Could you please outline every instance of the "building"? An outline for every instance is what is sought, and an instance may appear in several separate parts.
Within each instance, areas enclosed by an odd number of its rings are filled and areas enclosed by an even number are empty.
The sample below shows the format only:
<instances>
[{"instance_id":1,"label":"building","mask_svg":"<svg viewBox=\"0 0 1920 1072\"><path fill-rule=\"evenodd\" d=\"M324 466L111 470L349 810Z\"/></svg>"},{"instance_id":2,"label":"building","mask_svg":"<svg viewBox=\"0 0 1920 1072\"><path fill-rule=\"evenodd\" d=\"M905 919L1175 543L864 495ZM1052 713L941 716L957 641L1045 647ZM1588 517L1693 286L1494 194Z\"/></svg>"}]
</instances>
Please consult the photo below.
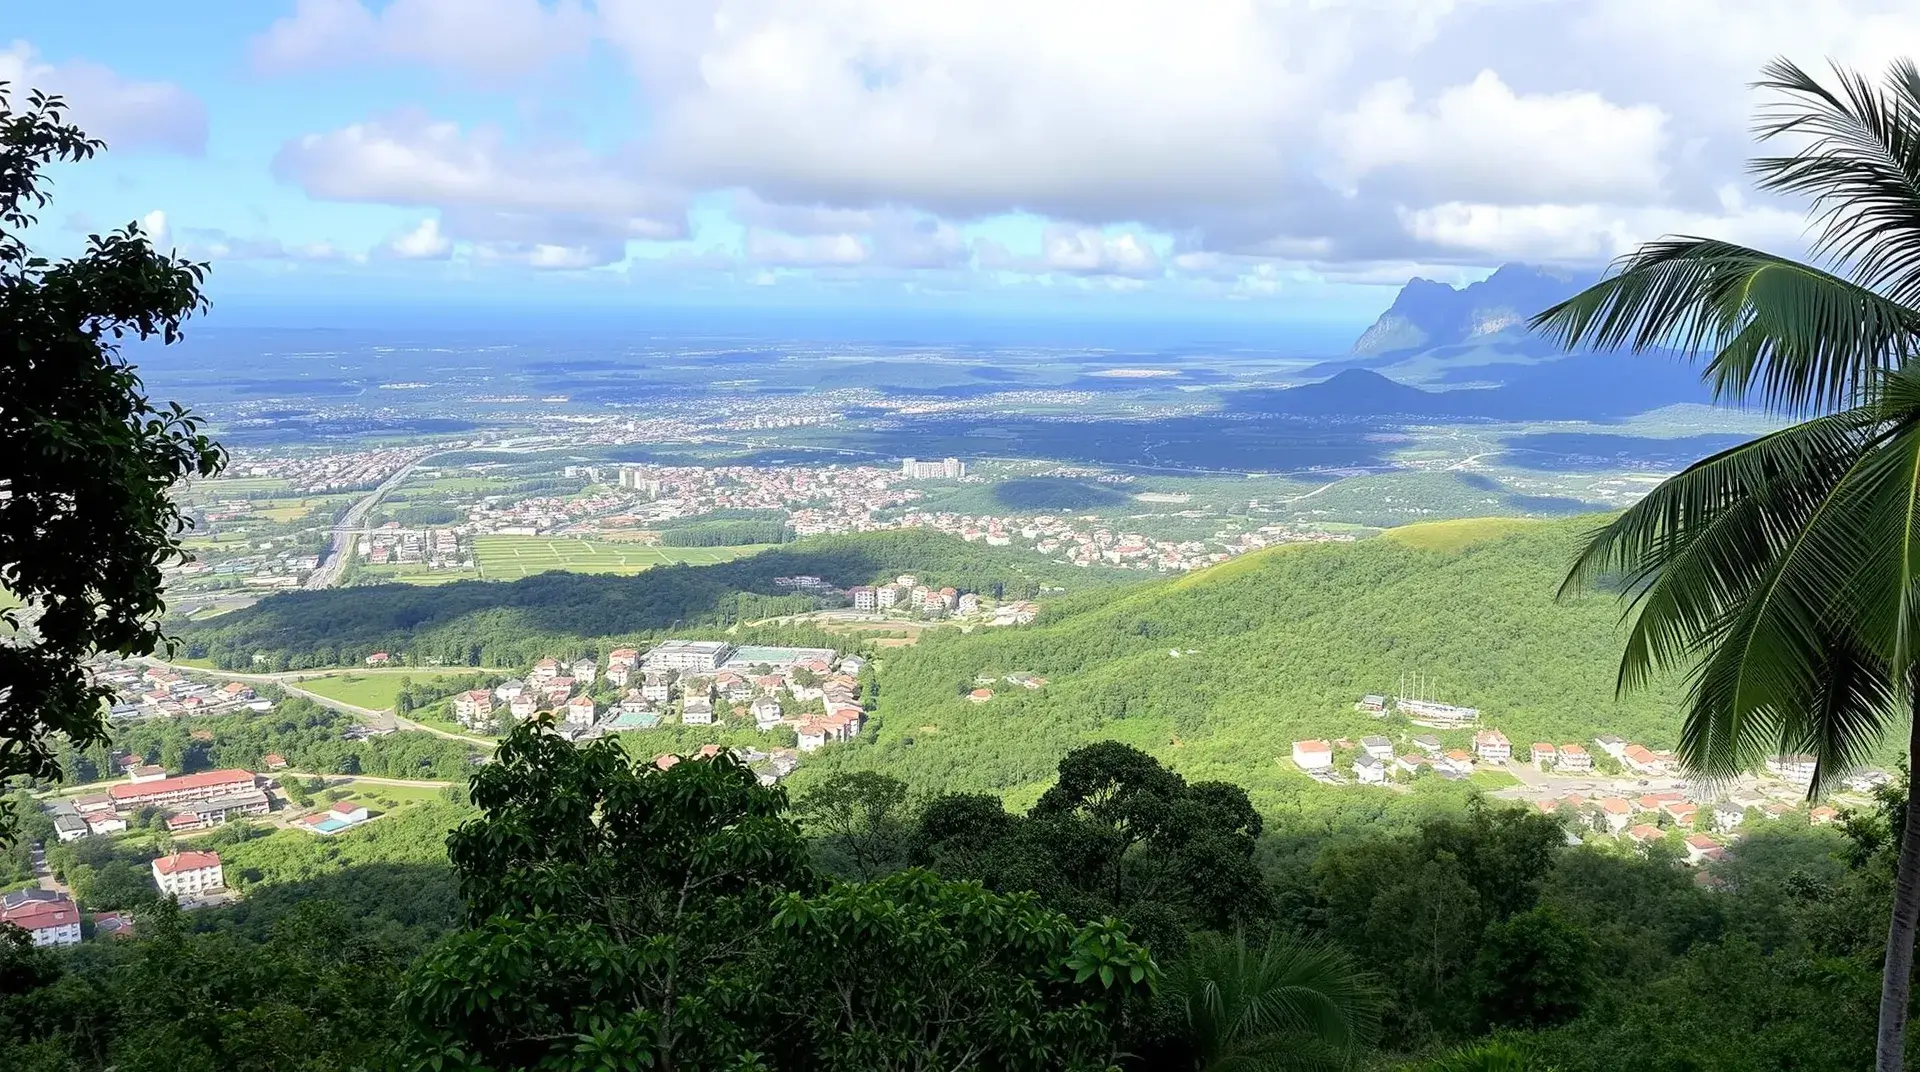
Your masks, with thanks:
<instances>
[{"instance_id":1,"label":"building","mask_svg":"<svg viewBox=\"0 0 1920 1072\"><path fill-rule=\"evenodd\" d=\"M714 710L711 701L703 698L692 698L684 701L681 722L686 725L711 725L714 720Z\"/></svg>"},{"instance_id":2,"label":"building","mask_svg":"<svg viewBox=\"0 0 1920 1072\"><path fill-rule=\"evenodd\" d=\"M167 772L164 767L148 764L141 764L128 769L127 775L130 782L136 784L143 784L162 780L167 777Z\"/></svg>"},{"instance_id":3,"label":"building","mask_svg":"<svg viewBox=\"0 0 1920 1072\"><path fill-rule=\"evenodd\" d=\"M644 698L654 703L665 703L671 698L674 675L667 671L649 671L644 674L640 688L641 694Z\"/></svg>"},{"instance_id":4,"label":"building","mask_svg":"<svg viewBox=\"0 0 1920 1072\"><path fill-rule=\"evenodd\" d=\"M1731 832L1744 822L1746 811L1744 807L1729 801L1724 801L1713 805L1712 818L1714 828L1722 833Z\"/></svg>"},{"instance_id":5,"label":"building","mask_svg":"<svg viewBox=\"0 0 1920 1072\"><path fill-rule=\"evenodd\" d=\"M937 461L922 461L915 458L902 459L901 476L907 479L958 479L966 476L966 466L960 459L950 457Z\"/></svg>"},{"instance_id":6,"label":"building","mask_svg":"<svg viewBox=\"0 0 1920 1072\"><path fill-rule=\"evenodd\" d=\"M976 703L984 703L990 701L994 695L993 690L983 687L977 688L969 692L966 697L969 702Z\"/></svg>"},{"instance_id":7,"label":"building","mask_svg":"<svg viewBox=\"0 0 1920 1072\"><path fill-rule=\"evenodd\" d=\"M1531 757L1533 762L1542 769L1551 764L1557 759L1557 750L1553 744L1544 742L1534 742L1531 747Z\"/></svg>"},{"instance_id":8,"label":"building","mask_svg":"<svg viewBox=\"0 0 1920 1072\"><path fill-rule=\"evenodd\" d=\"M1437 736L1429 734L1423 734L1412 737L1412 744L1423 752L1430 756L1437 757L1443 752L1444 747L1441 741Z\"/></svg>"},{"instance_id":9,"label":"building","mask_svg":"<svg viewBox=\"0 0 1920 1072\"><path fill-rule=\"evenodd\" d=\"M1666 763L1644 746L1636 744L1629 744L1622 751L1619 757L1624 766L1635 773L1652 775L1664 773L1666 769Z\"/></svg>"},{"instance_id":10,"label":"building","mask_svg":"<svg viewBox=\"0 0 1920 1072\"><path fill-rule=\"evenodd\" d=\"M328 811L303 817L293 824L316 834L327 836L367 821L370 816L366 806L346 801L333 804Z\"/></svg>"},{"instance_id":11,"label":"building","mask_svg":"<svg viewBox=\"0 0 1920 1072\"><path fill-rule=\"evenodd\" d=\"M267 770L284 770L289 766L288 761L279 753L268 753L262 757L263 764Z\"/></svg>"},{"instance_id":12,"label":"building","mask_svg":"<svg viewBox=\"0 0 1920 1072\"><path fill-rule=\"evenodd\" d=\"M224 883L220 857L216 853L195 851L182 851L152 861L152 871L157 885L162 893L180 897L186 897L222 888Z\"/></svg>"},{"instance_id":13,"label":"building","mask_svg":"<svg viewBox=\"0 0 1920 1072\"><path fill-rule=\"evenodd\" d=\"M1471 725L1478 720L1480 713L1478 709L1403 697L1396 700L1396 709L1416 725L1431 728L1454 728Z\"/></svg>"},{"instance_id":14,"label":"building","mask_svg":"<svg viewBox=\"0 0 1920 1072\"><path fill-rule=\"evenodd\" d=\"M1443 756L1436 758L1434 762L1435 769L1441 773L1463 777L1472 773L1473 767L1473 758L1468 752L1458 749L1448 750Z\"/></svg>"},{"instance_id":15,"label":"building","mask_svg":"<svg viewBox=\"0 0 1920 1072\"><path fill-rule=\"evenodd\" d=\"M192 830L222 825L238 816L268 814L271 806L268 794L262 789L254 788L185 805L181 810L180 815L191 815L196 819Z\"/></svg>"},{"instance_id":16,"label":"building","mask_svg":"<svg viewBox=\"0 0 1920 1072\"><path fill-rule=\"evenodd\" d=\"M1726 854L1724 849L1718 842L1704 834L1693 834L1684 839L1687 855L1686 862L1691 865L1697 865L1704 862L1714 862L1723 859Z\"/></svg>"},{"instance_id":17,"label":"building","mask_svg":"<svg viewBox=\"0 0 1920 1072\"><path fill-rule=\"evenodd\" d=\"M111 808L124 812L151 805L174 805L217 797L256 787L257 779L253 773L240 770L216 770L136 784L117 784L109 787L107 794L111 799Z\"/></svg>"},{"instance_id":18,"label":"building","mask_svg":"<svg viewBox=\"0 0 1920 1072\"><path fill-rule=\"evenodd\" d=\"M639 667L640 654L636 649L628 648L618 648L608 652L608 667L625 667L631 669Z\"/></svg>"},{"instance_id":19,"label":"building","mask_svg":"<svg viewBox=\"0 0 1920 1072\"><path fill-rule=\"evenodd\" d=\"M491 691L484 689L476 689L456 695L452 702L452 711L456 720L462 724L471 727L479 725L492 717L493 711L493 697Z\"/></svg>"},{"instance_id":20,"label":"building","mask_svg":"<svg viewBox=\"0 0 1920 1072\"><path fill-rule=\"evenodd\" d=\"M874 586L863 585L853 587L849 591L854 609L861 610L871 610L876 609L876 590Z\"/></svg>"},{"instance_id":21,"label":"building","mask_svg":"<svg viewBox=\"0 0 1920 1072\"><path fill-rule=\"evenodd\" d=\"M1595 744L1601 751L1617 760L1623 759L1627 744L1626 740L1614 735L1601 735L1595 739Z\"/></svg>"},{"instance_id":22,"label":"building","mask_svg":"<svg viewBox=\"0 0 1920 1072\"><path fill-rule=\"evenodd\" d=\"M1378 716L1384 715L1387 709L1387 698L1381 695L1373 694L1363 695L1355 705L1355 710Z\"/></svg>"},{"instance_id":23,"label":"building","mask_svg":"<svg viewBox=\"0 0 1920 1072\"><path fill-rule=\"evenodd\" d=\"M1498 729L1489 729L1475 734L1475 752L1482 761L1504 764L1512 758L1512 751L1510 741Z\"/></svg>"},{"instance_id":24,"label":"building","mask_svg":"<svg viewBox=\"0 0 1920 1072\"><path fill-rule=\"evenodd\" d=\"M1561 746L1556 764L1558 770L1570 772L1589 772L1592 768L1592 757L1582 745L1569 743Z\"/></svg>"},{"instance_id":25,"label":"building","mask_svg":"<svg viewBox=\"0 0 1920 1072\"><path fill-rule=\"evenodd\" d=\"M1765 767L1768 772L1787 781L1802 785L1810 784L1814 778L1817 762L1813 756L1804 754L1782 754L1768 758L1765 762Z\"/></svg>"},{"instance_id":26,"label":"building","mask_svg":"<svg viewBox=\"0 0 1920 1072\"><path fill-rule=\"evenodd\" d=\"M1386 765L1381 759L1369 753L1363 752L1354 759L1352 769L1358 782L1362 784L1384 784L1387 779Z\"/></svg>"},{"instance_id":27,"label":"building","mask_svg":"<svg viewBox=\"0 0 1920 1072\"><path fill-rule=\"evenodd\" d=\"M969 592L960 594L956 603L956 613L963 615L969 615L978 613L980 609L980 602L979 597L976 593Z\"/></svg>"},{"instance_id":28,"label":"building","mask_svg":"<svg viewBox=\"0 0 1920 1072\"><path fill-rule=\"evenodd\" d=\"M34 947L77 945L82 939L80 914L76 904L65 894L30 887L0 896L0 922L15 925L28 933Z\"/></svg>"},{"instance_id":29,"label":"building","mask_svg":"<svg viewBox=\"0 0 1920 1072\"><path fill-rule=\"evenodd\" d=\"M894 583L877 587L875 593L876 609L883 609L891 608L900 602L902 597L902 588Z\"/></svg>"},{"instance_id":30,"label":"building","mask_svg":"<svg viewBox=\"0 0 1920 1072\"><path fill-rule=\"evenodd\" d=\"M824 725L816 721L809 721L800 725L797 730L797 750L804 753L816 751L824 747L827 742L827 732Z\"/></svg>"},{"instance_id":31,"label":"building","mask_svg":"<svg viewBox=\"0 0 1920 1072\"><path fill-rule=\"evenodd\" d=\"M1627 831L1626 837L1637 844L1644 845L1664 839L1665 833L1659 827L1649 824L1637 824Z\"/></svg>"},{"instance_id":32,"label":"building","mask_svg":"<svg viewBox=\"0 0 1920 1072\"><path fill-rule=\"evenodd\" d=\"M562 667L557 659L545 658L535 663L528 679L536 686L543 685L562 675Z\"/></svg>"},{"instance_id":33,"label":"building","mask_svg":"<svg viewBox=\"0 0 1920 1072\"><path fill-rule=\"evenodd\" d=\"M757 728L763 732L769 731L782 720L783 710L781 704L771 696L763 696L754 700L750 706L750 712Z\"/></svg>"},{"instance_id":34,"label":"building","mask_svg":"<svg viewBox=\"0 0 1920 1072\"><path fill-rule=\"evenodd\" d=\"M1360 741L1361 748L1368 755L1378 760L1385 761L1393 757L1393 745L1391 740L1383 736L1374 735L1363 737Z\"/></svg>"},{"instance_id":35,"label":"building","mask_svg":"<svg viewBox=\"0 0 1920 1072\"><path fill-rule=\"evenodd\" d=\"M53 823L57 839L61 842L68 842L81 839L89 835L91 831L89 823L78 815L59 815L54 818ZM110 812L101 814L114 814Z\"/></svg>"},{"instance_id":36,"label":"building","mask_svg":"<svg viewBox=\"0 0 1920 1072\"><path fill-rule=\"evenodd\" d=\"M1836 822L1839 817L1838 811L1830 805L1817 805L1809 810L1809 821L1811 825L1824 825Z\"/></svg>"},{"instance_id":37,"label":"building","mask_svg":"<svg viewBox=\"0 0 1920 1072\"><path fill-rule=\"evenodd\" d=\"M582 726L590 726L597 720L598 712L591 697L583 695L570 699L565 706L563 720L567 725Z\"/></svg>"},{"instance_id":38,"label":"building","mask_svg":"<svg viewBox=\"0 0 1920 1072\"><path fill-rule=\"evenodd\" d=\"M1330 742L1319 738L1292 742L1292 757L1297 766L1304 770L1316 772L1330 770L1332 766L1332 747Z\"/></svg>"},{"instance_id":39,"label":"building","mask_svg":"<svg viewBox=\"0 0 1920 1072\"><path fill-rule=\"evenodd\" d=\"M1395 762L1396 769L1409 775L1417 774L1422 769L1431 765L1428 757L1418 754L1407 754L1399 757Z\"/></svg>"},{"instance_id":40,"label":"building","mask_svg":"<svg viewBox=\"0 0 1920 1072\"><path fill-rule=\"evenodd\" d=\"M1611 832L1617 834L1626 829L1630 822L1634 809L1625 799L1617 797L1609 797L1601 800L1599 805L1603 820Z\"/></svg>"},{"instance_id":41,"label":"building","mask_svg":"<svg viewBox=\"0 0 1920 1072\"><path fill-rule=\"evenodd\" d=\"M665 640L646 653L642 665L646 670L670 670L708 673L720 669L734 650L728 642L715 641Z\"/></svg>"}]
</instances>

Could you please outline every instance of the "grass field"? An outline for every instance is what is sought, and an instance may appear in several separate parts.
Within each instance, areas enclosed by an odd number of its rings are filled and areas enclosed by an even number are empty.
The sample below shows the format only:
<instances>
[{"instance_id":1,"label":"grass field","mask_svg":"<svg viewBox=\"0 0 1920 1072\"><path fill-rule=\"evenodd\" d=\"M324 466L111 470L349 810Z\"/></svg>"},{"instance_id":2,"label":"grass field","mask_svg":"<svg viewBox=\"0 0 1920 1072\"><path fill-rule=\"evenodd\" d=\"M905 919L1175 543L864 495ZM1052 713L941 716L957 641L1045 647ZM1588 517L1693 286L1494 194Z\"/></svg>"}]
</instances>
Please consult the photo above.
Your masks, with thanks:
<instances>
[{"instance_id":1,"label":"grass field","mask_svg":"<svg viewBox=\"0 0 1920 1072\"><path fill-rule=\"evenodd\" d=\"M351 705L376 710L385 710L393 705L403 677L409 677L416 681L425 681L440 677L460 676L475 673L471 668L444 669L424 668L402 673L363 674L351 672L293 682L296 687Z\"/></svg>"},{"instance_id":2,"label":"grass field","mask_svg":"<svg viewBox=\"0 0 1920 1072\"><path fill-rule=\"evenodd\" d=\"M1416 523L1389 529L1383 537L1415 548L1452 554L1473 544L1498 538L1508 533L1526 528L1537 523L1528 519L1486 517Z\"/></svg>"},{"instance_id":3,"label":"grass field","mask_svg":"<svg viewBox=\"0 0 1920 1072\"><path fill-rule=\"evenodd\" d=\"M501 535L474 536L474 557L483 578L512 580L547 571L611 574L633 574L654 566L681 563L703 565L723 562L764 550L765 546L689 548L652 547L621 543L597 542L575 538Z\"/></svg>"}]
</instances>

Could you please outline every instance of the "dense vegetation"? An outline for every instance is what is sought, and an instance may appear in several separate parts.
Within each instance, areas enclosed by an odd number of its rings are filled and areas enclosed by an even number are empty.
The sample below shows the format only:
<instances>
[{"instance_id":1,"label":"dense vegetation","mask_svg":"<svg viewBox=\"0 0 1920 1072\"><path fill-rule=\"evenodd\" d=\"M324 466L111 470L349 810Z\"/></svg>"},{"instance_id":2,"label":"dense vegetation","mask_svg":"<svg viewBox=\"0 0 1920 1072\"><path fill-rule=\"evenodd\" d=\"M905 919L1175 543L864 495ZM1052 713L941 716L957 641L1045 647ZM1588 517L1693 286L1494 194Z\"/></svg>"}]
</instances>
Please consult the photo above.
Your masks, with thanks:
<instances>
[{"instance_id":1,"label":"dense vegetation","mask_svg":"<svg viewBox=\"0 0 1920 1072\"><path fill-rule=\"evenodd\" d=\"M642 639L649 635L712 629L815 609L818 600L780 588L774 578L811 574L843 587L913 572L934 583L1010 598L1030 598L1046 588L1081 588L1114 582L1115 573L1064 566L1013 549L991 548L924 531L904 530L802 541L718 566L661 566L630 577L591 576L553 572L509 583L461 582L431 587L387 585L273 595L252 607L179 629L187 654L230 668L354 665L379 650L419 663L521 667L556 650L601 638Z\"/></svg>"},{"instance_id":2,"label":"dense vegetation","mask_svg":"<svg viewBox=\"0 0 1920 1072\"><path fill-rule=\"evenodd\" d=\"M1532 741L1583 742L1608 731L1658 748L1676 743L1676 687L1658 688L1615 699L1619 609L1604 596L1558 603L1553 594L1580 536L1593 522L1579 520L1438 523L1352 544L1288 546L1257 552L1205 572L1112 595L1069 596L1050 603L1031 629L933 633L886 658L874 747L824 755L826 765L883 770L925 787L998 792L1029 802L1044 788L1060 755L1077 744L1114 737L1146 750L1192 778L1224 780L1246 788L1263 812L1304 804L1325 793L1285 761L1295 738L1421 733L1397 717L1378 722L1352 709L1362 693L1393 693L1419 673L1435 698L1482 708L1482 723L1502 729L1520 750ZM977 680L1016 672L1039 674L1047 685L1035 691L996 681L990 703L966 702ZM1461 745L1469 734L1457 730L1440 736Z\"/></svg>"},{"instance_id":3,"label":"dense vegetation","mask_svg":"<svg viewBox=\"0 0 1920 1072\"><path fill-rule=\"evenodd\" d=\"M745 546L786 543L794 539L794 532L782 520L768 521L743 520L739 521L714 520L697 522L664 530L660 534L661 546L681 547Z\"/></svg>"}]
</instances>

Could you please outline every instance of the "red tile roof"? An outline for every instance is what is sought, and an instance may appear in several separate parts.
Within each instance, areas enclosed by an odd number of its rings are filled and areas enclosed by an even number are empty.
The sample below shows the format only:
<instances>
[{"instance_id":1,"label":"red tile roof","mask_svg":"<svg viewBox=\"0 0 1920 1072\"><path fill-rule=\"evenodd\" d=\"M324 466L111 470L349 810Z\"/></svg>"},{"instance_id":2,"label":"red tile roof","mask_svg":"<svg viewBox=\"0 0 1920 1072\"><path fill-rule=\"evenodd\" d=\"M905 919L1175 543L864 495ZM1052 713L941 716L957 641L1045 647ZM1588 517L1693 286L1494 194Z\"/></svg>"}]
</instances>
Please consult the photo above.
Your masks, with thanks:
<instances>
[{"instance_id":1,"label":"red tile roof","mask_svg":"<svg viewBox=\"0 0 1920 1072\"><path fill-rule=\"evenodd\" d=\"M53 901L31 901L18 908L0 911L0 921L13 924L29 931L33 931L78 924L81 918L73 901L64 897Z\"/></svg>"},{"instance_id":2,"label":"red tile roof","mask_svg":"<svg viewBox=\"0 0 1920 1072\"><path fill-rule=\"evenodd\" d=\"M155 860L153 866L158 873L167 875L219 866L222 861L217 853L190 850L178 852L172 855Z\"/></svg>"},{"instance_id":3,"label":"red tile roof","mask_svg":"<svg viewBox=\"0 0 1920 1072\"><path fill-rule=\"evenodd\" d=\"M250 787L255 783L255 774L240 770L215 770L136 784L119 784L109 787L108 792L115 801L122 801L172 793L177 791L245 784Z\"/></svg>"}]
</instances>

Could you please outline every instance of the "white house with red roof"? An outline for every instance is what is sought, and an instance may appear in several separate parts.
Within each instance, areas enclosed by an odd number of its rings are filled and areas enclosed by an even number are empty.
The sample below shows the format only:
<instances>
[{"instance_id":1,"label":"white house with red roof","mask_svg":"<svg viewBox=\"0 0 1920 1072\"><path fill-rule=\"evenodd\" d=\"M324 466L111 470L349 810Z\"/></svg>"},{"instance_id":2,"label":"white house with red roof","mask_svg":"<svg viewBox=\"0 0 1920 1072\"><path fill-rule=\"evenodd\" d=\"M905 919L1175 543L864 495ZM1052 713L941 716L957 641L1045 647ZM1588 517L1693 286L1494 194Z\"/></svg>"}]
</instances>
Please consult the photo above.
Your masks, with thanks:
<instances>
[{"instance_id":1,"label":"white house with red roof","mask_svg":"<svg viewBox=\"0 0 1920 1072\"><path fill-rule=\"evenodd\" d=\"M1328 770L1332 765L1332 747L1329 741L1319 739L1294 741L1292 745L1292 759L1303 770L1315 771Z\"/></svg>"},{"instance_id":2,"label":"white house with red roof","mask_svg":"<svg viewBox=\"0 0 1920 1072\"><path fill-rule=\"evenodd\" d=\"M1512 758L1512 749L1509 739L1497 729L1490 729L1477 732L1474 739L1475 751L1481 760L1494 763L1506 763Z\"/></svg>"},{"instance_id":3,"label":"white house with red roof","mask_svg":"<svg viewBox=\"0 0 1920 1072\"><path fill-rule=\"evenodd\" d=\"M82 940L80 912L72 899L64 894L31 887L0 896L0 923L11 924L25 930L36 947L60 946L77 944Z\"/></svg>"},{"instance_id":4,"label":"white house with red roof","mask_svg":"<svg viewBox=\"0 0 1920 1072\"><path fill-rule=\"evenodd\" d=\"M225 887L221 859L217 853L200 851L182 851L153 860L152 871L157 885L162 893L182 898Z\"/></svg>"},{"instance_id":5,"label":"white house with red roof","mask_svg":"<svg viewBox=\"0 0 1920 1072\"><path fill-rule=\"evenodd\" d=\"M126 811L149 805L168 805L212 798L254 788L258 782L255 774L243 770L215 770L139 783L115 784L107 789L113 809Z\"/></svg>"}]
</instances>

